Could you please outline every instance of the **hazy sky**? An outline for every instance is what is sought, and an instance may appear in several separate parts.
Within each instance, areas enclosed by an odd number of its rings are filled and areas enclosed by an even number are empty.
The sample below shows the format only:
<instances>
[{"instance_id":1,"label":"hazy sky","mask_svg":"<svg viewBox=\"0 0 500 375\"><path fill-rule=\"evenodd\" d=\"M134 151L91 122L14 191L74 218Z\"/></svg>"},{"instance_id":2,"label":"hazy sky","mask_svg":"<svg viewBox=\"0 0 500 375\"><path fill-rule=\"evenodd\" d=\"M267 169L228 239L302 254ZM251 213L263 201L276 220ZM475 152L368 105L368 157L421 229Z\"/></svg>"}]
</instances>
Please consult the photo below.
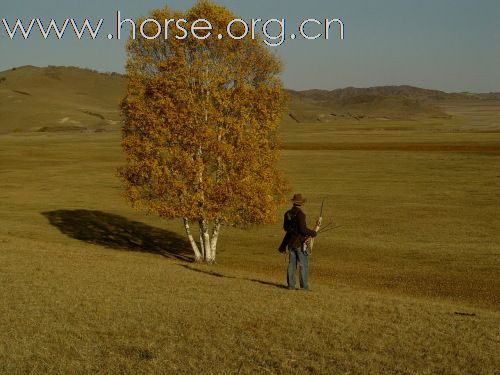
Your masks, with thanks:
<instances>
[{"instance_id":1,"label":"hazy sky","mask_svg":"<svg viewBox=\"0 0 500 375\"><path fill-rule=\"evenodd\" d=\"M291 33L304 18L341 18L345 24L345 41L336 38L326 41L289 40L275 51L285 62L284 82L287 87L295 89L321 88L330 89L349 86L364 87L379 85L406 84L448 91L470 91L479 92L500 91L500 0L249 0L218 0L241 18L285 18L290 26L287 35ZM0 70L22 65L73 65L105 71L123 72L125 57L123 46L124 41L107 40L104 36L95 41L88 39L80 41L72 34L61 41L52 38L44 41L40 34L26 41L18 37L11 41L0 21ZM106 35L114 30L115 11L120 10L124 17L136 18L147 15L149 10L168 4L171 8L186 10L195 0L122 0L118 1L104 0L0 0L0 19L5 18L12 25L18 17L25 21L38 17L45 21L51 18L63 21L68 18L97 20L103 18L102 34Z\"/></svg>"}]
</instances>

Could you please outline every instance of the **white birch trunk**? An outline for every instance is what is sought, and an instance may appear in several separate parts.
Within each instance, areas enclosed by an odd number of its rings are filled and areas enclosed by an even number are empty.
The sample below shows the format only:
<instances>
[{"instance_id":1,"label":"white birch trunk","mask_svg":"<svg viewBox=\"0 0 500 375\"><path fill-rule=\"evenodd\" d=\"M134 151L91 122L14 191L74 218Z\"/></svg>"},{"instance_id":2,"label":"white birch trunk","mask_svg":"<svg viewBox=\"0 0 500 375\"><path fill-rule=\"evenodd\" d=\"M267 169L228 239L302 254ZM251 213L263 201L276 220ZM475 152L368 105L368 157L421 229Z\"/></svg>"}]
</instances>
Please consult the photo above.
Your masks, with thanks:
<instances>
[{"instance_id":1,"label":"white birch trunk","mask_svg":"<svg viewBox=\"0 0 500 375\"><path fill-rule=\"evenodd\" d=\"M202 259L205 260L206 258L206 253L205 249L203 236L202 233L201 227L200 225L199 236L199 242L201 251Z\"/></svg>"},{"instance_id":2,"label":"white birch trunk","mask_svg":"<svg viewBox=\"0 0 500 375\"><path fill-rule=\"evenodd\" d=\"M211 242L211 250L214 262L215 262L216 257L216 253L218 240L219 235L221 226L221 224L219 220L216 220L213 228Z\"/></svg>"},{"instance_id":3,"label":"white birch trunk","mask_svg":"<svg viewBox=\"0 0 500 375\"><path fill-rule=\"evenodd\" d=\"M195 261L198 262L202 261L203 258L195 241L191 232L191 231L188 218L183 218L184 227L189 241L191 245L193 251L195 255Z\"/></svg>"},{"instance_id":4,"label":"white birch trunk","mask_svg":"<svg viewBox=\"0 0 500 375\"><path fill-rule=\"evenodd\" d=\"M205 256L204 258L205 262L209 263L213 263L215 262L215 258L212 252L209 230L207 223L203 218L201 221L200 219L200 235L202 238L202 240L205 252Z\"/></svg>"}]
</instances>

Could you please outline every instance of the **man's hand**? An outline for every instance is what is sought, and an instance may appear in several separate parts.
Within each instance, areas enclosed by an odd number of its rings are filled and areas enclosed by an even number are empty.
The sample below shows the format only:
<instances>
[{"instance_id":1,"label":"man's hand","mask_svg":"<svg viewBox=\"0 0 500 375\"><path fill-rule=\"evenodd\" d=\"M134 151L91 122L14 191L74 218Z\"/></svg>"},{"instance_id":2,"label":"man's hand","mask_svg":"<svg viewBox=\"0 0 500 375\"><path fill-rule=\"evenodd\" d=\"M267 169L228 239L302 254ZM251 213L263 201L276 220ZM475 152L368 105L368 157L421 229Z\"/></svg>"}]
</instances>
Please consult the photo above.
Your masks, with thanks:
<instances>
[{"instance_id":1,"label":"man's hand","mask_svg":"<svg viewBox=\"0 0 500 375\"><path fill-rule=\"evenodd\" d=\"M321 227L322 222L322 218L321 217L316 221L316 225L314 229L315 232L318 232Z\"/></svg>"}]
</instances>

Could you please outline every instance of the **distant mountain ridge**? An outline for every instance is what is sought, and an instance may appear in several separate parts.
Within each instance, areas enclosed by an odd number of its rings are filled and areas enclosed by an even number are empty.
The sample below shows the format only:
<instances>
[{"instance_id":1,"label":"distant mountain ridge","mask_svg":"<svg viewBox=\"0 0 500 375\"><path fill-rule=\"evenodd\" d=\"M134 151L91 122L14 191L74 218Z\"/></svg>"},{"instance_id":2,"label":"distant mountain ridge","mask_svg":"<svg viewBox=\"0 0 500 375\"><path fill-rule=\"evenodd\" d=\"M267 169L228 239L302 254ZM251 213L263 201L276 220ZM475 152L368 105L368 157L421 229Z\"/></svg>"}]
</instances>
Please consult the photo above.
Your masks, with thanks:
<instances>
[{"instance_id":1,"label":"distant mountain ridge","mask_svg":"<svg viewBox=\"0 0 500 375\"><path fill-rule=\"evenodd\" d=\"M447 93L442 91L420 88L406 85L398 86L382 86L366 88L360 88L350 87L332 90L320 90L316 89L301 91L288 90L291 100L289 115L293 120L299 123L322 122L334 122L340 120L353 119L358 120L369 118L382 120L386 119L411 120L422 118L450 118L442 106L450 102L493 100L500 100L500 93L486 93L482 94L466 93Z\"/></svg>"},{"instance_id":2,"label":"distant mountain ridge","mask_svg":"<svg viewBox=\"0 0 500 375\"><path fill-rule=\"evenodd\" d=\"M291 95L302 98L313 98L317 100L346 99L358 96L374 95L377 96L402 96L406 97L433 100L460 99L499 97L500 97L500 92L482 93L470 93L466 92L454 93L448 93L443 91L416 87L408 85L391 85L389 86L378 86L366 88L347 87L330 90L325 90L315 89L298 91L294 90L288 90Z\"/></svg>"},{"instance_id":3,"label":"distant mountain ridge","mask_svg":"<svg viewBox=\"0 0 500 375\"><path fill-rule=\"evenodd\" d=\"M119 103L125 92L125 76L118 73L101 73L93 70L74 67L44 67L24 66L0 72L0 133L8 133L14 131L103 131L115 129L120 125ZM459 93L448 93L404 85L402 86L385 86L366 88L357 88L351 87L332 90L309 90L301 91L287 90L290 98L288 117L299 123L348 121L367 118L384 119L412 119L426 117L447 118L447 113L439 106L447 101L462 100L500 100L500 93L479 94Z\"/></svg>"}]
</instances>

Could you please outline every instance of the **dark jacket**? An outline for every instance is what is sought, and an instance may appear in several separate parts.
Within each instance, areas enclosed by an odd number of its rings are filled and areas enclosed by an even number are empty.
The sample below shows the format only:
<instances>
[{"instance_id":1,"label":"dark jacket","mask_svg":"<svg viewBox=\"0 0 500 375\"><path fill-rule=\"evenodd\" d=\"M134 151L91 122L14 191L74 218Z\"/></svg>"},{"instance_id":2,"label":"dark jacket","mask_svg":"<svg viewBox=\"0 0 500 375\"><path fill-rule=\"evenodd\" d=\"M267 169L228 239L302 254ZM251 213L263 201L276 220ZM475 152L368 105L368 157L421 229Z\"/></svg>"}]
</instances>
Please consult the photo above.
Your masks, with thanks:
<instances>
[{"instance_id":1,"label":"dark jacket","mask_svg":"<svg viewBox=\"0 0 500 375\"><path fill-rule=\"evenodd\" d=\"M284 220L283 229L287 232L284 237L282 242L279 248L280 251L285 251L287 246L294 248L300 248L308 236L309 237L316 237L317 233L316 231L307 228L306 221L306 217L302 210L298 206L294 206L291 210L287 211L284 216Z\"/></svg>"}]
</instances>

